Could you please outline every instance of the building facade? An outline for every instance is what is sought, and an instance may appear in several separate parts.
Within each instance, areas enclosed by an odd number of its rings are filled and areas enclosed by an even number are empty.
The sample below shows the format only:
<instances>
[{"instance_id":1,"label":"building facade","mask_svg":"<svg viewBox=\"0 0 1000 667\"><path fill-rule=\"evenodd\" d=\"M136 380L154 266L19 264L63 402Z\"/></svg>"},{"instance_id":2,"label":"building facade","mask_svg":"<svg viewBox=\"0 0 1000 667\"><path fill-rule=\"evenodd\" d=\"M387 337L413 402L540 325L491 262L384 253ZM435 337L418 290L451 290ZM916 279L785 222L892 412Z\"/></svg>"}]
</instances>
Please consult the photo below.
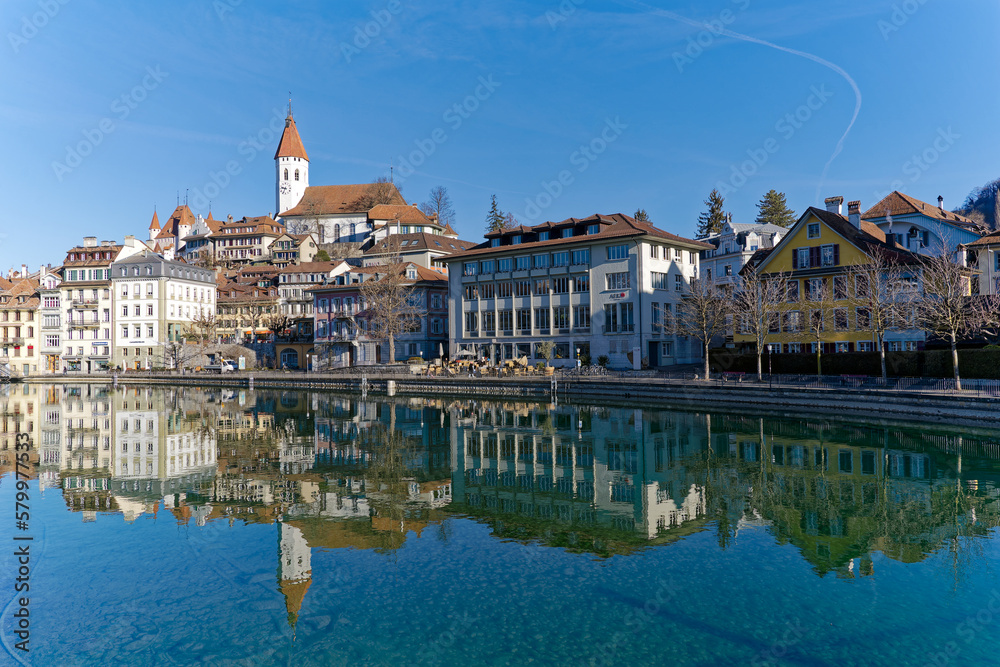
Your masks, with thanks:
<instances>
[{"instance_id":1,"label":"building facade","mask_svg":"<svg viewBox=\"0 0 1000 667\"><path fill-rule=\"evenodd\" d=\"M216 309L216 279L213 271L177 262L170 262L150 251L111 264L111 282L113 286L115 315L112 365L123 369L148 370L155 368L175 368L181 359L180 348L201 327L213 328Z\"/></svg>"},{"instance_id":2,"label":"building facade","mask_svg":"<svg viewBox=\"0 0 1000 667\"><path fill-rule=\"evenodd\" d=\"M445 259L449 266L449 332L451 355L470 350L478 357L497 361L524 357L536 361L544 361L544 341L554 344L552 365L569 366L607 356L610 367L665 366L695 362L702 357L698 341L675 335L667 324L691 281L698 275L699 253L713 246L677 236L622 214L614 214L508 229L487 234L487 242Z\"/></svg>"}]
</instances>

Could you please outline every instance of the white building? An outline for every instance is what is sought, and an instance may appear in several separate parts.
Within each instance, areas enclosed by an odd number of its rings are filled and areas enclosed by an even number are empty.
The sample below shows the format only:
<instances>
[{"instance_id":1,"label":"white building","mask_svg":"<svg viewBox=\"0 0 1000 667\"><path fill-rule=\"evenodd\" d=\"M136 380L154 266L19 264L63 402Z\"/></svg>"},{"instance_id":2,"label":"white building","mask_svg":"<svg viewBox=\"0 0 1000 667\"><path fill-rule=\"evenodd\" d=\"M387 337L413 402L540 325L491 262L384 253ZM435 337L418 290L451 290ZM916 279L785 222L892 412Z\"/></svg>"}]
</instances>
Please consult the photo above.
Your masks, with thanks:
<instances>
[{"instance_id":1,"label":"white building","mask_svg":"<svg viewBox=\"0 0 1000 667\"><path fill-rule=\"evenodd\" d=\"M178 357L170 353L172 347L185 341L185 336L194 333L198 321L205 322L216 313L216 279L213 271L177 262L170 262L150 251L111 264L111 281L115 297L113 366L124 368L148 370L157 367L173 367Z\"/></svg>"},{"instance_id":2,"label":"white building","mask_svg":"<svg viewBox=\"0 0 1000 667\"><path fill-rule=\"evenodd\" d=\"M545 340L554 343L554 366L575 365L577 357L590 358L592 364L607 354L610 367L639 369L644 362L653 367L696 362L702 357L699 342L672 334L666 325L690 282L698 275L699 253L711 245L680 237L620 213L546 223L487 234L487 242L443 259L449 264L449 330L452 356L463 350L474 350L477 356L499 360L523 357L543 361L539 344Z\"/></svg>"},{"instance_id":3,"label":"white building","mask_svg":"<svg viewBox=\"0 0 1000 667\"><path fill-rule=\"evenodd\" d=\"M741 270L757 250L774 247L789 229L772 224L738 223L727 221L719 233L700 240L714 247L701 252L700 263L700 276L704 279L724 288L739 286Z\"/></svg>"}]
</instances>

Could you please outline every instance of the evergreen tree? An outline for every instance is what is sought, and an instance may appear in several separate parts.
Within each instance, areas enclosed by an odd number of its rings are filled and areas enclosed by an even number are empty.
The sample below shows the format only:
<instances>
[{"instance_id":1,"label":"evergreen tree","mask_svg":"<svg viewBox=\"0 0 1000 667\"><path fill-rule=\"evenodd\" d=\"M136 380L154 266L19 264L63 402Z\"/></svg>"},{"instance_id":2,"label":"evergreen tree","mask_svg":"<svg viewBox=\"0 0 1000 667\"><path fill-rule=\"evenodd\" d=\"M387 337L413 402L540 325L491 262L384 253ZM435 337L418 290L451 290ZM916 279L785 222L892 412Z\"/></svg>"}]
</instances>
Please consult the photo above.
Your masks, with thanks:
<instances>
[{"instance_id":1,"label":"evergreen tree","mask_svg":"<svg viewBox=\"0 0 1000 667\"><path fill-rule=\"evenodd\" d=\"M651 222L648 214L646 210L640 208L634 213L633 217L636 221L647 222Z\"/></svg>"},{"instance_id":2,"label":"evergreen tree","mask_svg":"<svg viewBox=\"0 0 1000 667\"><path fill-rule=\"evenodd\" d=\"M497 201L496 195L492 195L491 202L491 206L486 218L486 233L497 231L501 231L505 228L506 222L506 216L499 208Z\"/></svg>"},{"instance_id":3,"label":"evergreen tree","mask_svg":"<svg viewBox=\"0 0 1000 667\"><path fill-rule=\"evenodd\" d=\"M796 221L795 212L787 206L785 194L772 189L770 189L758 204L759 213L754 221L759 224L771 224L787 228L793 225Z\"/></svg>"},{"instance_id":4,"label":"evergreen tree","mask_svg":"<svg viewBox=\"0 0 1000 667\"><path fill-rule=\"evenodd\" d=\"M326 250L320 249L316 254L313 259L314 261L319 262L328 262L332 260Z\"/></svg>"},{"instance_id":5,"label":"evergreen tree","mask_svg":"<svg viewBox=\"0 0 1000 667\"><path fill-rule=\"evenodd\" d=\"M717 189L713 189L708 198L704 203L708 206L708 210L700 215L698 221L697 238L704 238L710 235L720 233L726 220L726 215L723 209L724 199Z\"/></svg>"}]
</instances>

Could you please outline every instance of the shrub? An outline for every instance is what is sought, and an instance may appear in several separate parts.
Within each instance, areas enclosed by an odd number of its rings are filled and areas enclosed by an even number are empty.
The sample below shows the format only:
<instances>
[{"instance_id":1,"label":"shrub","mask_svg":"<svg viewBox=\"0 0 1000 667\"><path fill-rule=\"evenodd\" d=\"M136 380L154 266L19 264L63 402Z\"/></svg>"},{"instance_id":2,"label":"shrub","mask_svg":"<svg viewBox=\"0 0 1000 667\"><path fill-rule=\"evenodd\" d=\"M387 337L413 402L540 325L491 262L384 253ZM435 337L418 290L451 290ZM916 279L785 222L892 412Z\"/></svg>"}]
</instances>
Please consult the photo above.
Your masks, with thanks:
<instances>
[{"instance_id":1,"label":"shrub","mask_svg":"<svg viewBox=\"0 0 1000 667\"><path fill-rule=\"evenodd\" d=\"M597 360L597 364L602 367L607 367L610 361L609 355L600 355Z\"/></svg>"}]
</instances>

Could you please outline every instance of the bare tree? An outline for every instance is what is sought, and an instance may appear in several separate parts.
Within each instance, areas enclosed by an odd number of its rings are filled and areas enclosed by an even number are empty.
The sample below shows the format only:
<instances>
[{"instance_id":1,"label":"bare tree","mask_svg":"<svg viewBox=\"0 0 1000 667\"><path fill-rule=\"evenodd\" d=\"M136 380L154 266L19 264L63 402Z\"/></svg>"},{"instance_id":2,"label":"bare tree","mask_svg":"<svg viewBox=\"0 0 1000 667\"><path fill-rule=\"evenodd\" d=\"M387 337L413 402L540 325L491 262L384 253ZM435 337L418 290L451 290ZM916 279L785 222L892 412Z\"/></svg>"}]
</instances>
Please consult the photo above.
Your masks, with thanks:
<instances>
[{"instance_id":1,"label":"bare tree","mask_svg":"<svg viewBox=\"0 0 1000 667\"><path fill-rule=\"evenodd\" d=\"M171 369L176 369L185 367L190 361L200 356L199 350L196 346L186 344L182 341L171 341L163 344L161 355L163 363L163 367Z\"/></svg>"},{"instance_id":2,"label":"bare tree","mask_svg":"<svg viewBox=\"0 0 1000 667\"><path fill-rule=\"evenodd\" d=\"M420 205L421 210L427 215L436 215L439 223L443 226L454 224L455 220L455 214L451 200L446 188L442 186L436 186L429 192L429 200Z\"/></svg>"},{"instance_id":3,"label":"bare tree","mask_svg":"<svg viewBox=\"0 0 1000 667\"><path fill-rule=\"evenodd\" d=\"M806 292L804 298L803 307L808 309L803 327L809 332L815 346L817 369L817 375L822 375L822 352L823 344L826 333L830 328L837 329L835 296L830 276L805 279ZM800 322L797 326L802 327L804 323Z\"/></svg>"},{"instance_id":4,"label":"bare tree","mask_svg":"<svg viewBox=\"0 0 1000 667\"><path fill-rule=\"evenodd\" d=\"M725 331L727 316L733 311L724 294L708 280L692 279L687 287L677 308L674 320L677 333L681 335L690 336L701 342L704 353L704 366L705 380L709 379L710 368L709 361L709 344L716 335Z\"/></svg>"},{"instance_id":5,"label":"bare tree","mask_svg":"<svg viewBox=\"0 0 1000 667\"><path fill-rule=\"evenodd\" d=\"M270 330L276 337L292 327L294 320L289 315L281 313L275 313L268 316L263 319L263 325Z\"/></svg>"},{"instance_id":6,"label":"bare tree","mask_svg":"<svg viewBox=\"0 0 1000 667\"><path fill-rule=\"evenodd\" d=\"M901 262L899 253L875 248L865 262L854 266L845 278L854 284L847 289L853 288L852 303L855 307L855 328L859 331L870 331L880 354L881 375L884 382L887 378L885 340L887 332L899 328L904 320L902 316L915 292L915 284Z\"/></svg>"},{"instance_id":7,"label":"bare tree","mask_svg":"<svg viewBox=\"0 0 1000 667\"><path fill-rule=\"evenodd\" d=\"M379 204L402 204L398 189L387 177L382 176L378 178L372 183L368 185L364 192L353 204L354 210L368 210Z\"/></svg>"},{"instance_id":8,"label":"bare tree","mask_svg":"<svg viewBox=\"0 0 1000 667\"><path fill-rule=\"evenodd\" d=\"M940 255L924 258L922 276L922 292L916 300L916 319L920 326L930 333L947 340L950 345L955 386L956 390L961 390L957 345L958 340L983 333L988 329L996 328L996 316L989 298L971 298L972 271L957 263L950 252L944 251Z\"/></svg>"},{"instance_id":9,"label":"bare tree","mask_svg":"<svg viewBox=\"0 0 1000 667\"><path fill-rule=\"evenodd\" d=\"M787 279L781 275L764 276L752 270L744 273L741 286L735 294L734 317L741 327L741 333L752 337L755 345L757 361L757 376L759 382L762 378L762 359L763 351L769 335L780 333L780 321L787 293Z\"/></svg>"},{"instance_id":10,"label":"bare tree","mask_svg":"<svg viewBox=\"0 0 1000 667\"><path fill-rule=\"evenodd\" d=\"M376 340L384 340L388 342L390 362L395 359L395 340L397 336L411 329L420 312L413 302L416 292L412 280L407 278L407 265L400 258L398 241L393 240L385 245L387 252L383 264L372 268L375 272L368 275L361 284L360 292L368 312L369 335Z\"/></svg>"}]
</instances>

